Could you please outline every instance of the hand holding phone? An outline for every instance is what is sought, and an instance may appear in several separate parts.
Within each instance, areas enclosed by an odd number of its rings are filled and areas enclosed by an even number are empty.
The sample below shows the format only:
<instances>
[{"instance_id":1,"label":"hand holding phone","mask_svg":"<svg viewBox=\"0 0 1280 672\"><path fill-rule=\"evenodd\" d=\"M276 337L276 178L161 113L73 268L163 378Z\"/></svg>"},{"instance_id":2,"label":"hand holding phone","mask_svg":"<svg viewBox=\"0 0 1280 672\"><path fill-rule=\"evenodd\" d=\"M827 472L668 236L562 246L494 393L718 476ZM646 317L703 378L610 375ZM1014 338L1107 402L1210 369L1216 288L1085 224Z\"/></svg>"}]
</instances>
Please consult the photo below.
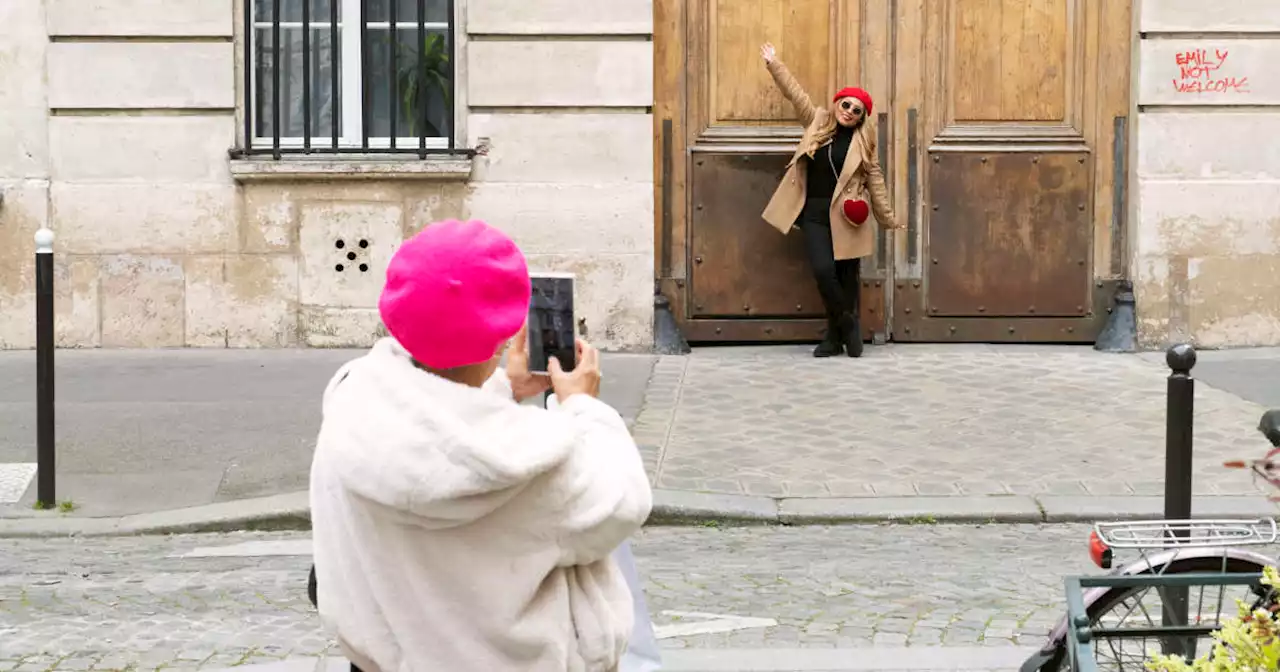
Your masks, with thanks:
<instances>
[{"instance_id":1,"label":"hand holding phone","mask_svg":"<svg viewBox=\"0 0 1280 672\"><path fill-rule=\"evenodd\" d=\"M577 366L570 372L565 372L556 358L552 357L549 364L551 385L556 394L558 401L563 402L575 394L586 394L594 398L598 398L601 375L599 365L599 358L597 350L581 339L576 339L576 352Z\"/></svg>"},{"instance_id":2,"label":"hand holding phone","mask_svg":"<svg viewBox=\"0 0 1280 672\"><path fill-rule=\"evenodd\" d=\"M550 380L546 374L536 374L531 372L529 367L528 336L528 327L527 322L512 340L507 352L507 361L506 372L511 385L514 398L518 402L522 402L527 399L542 394L550 388Z\"/></svg>"}]
</instances>

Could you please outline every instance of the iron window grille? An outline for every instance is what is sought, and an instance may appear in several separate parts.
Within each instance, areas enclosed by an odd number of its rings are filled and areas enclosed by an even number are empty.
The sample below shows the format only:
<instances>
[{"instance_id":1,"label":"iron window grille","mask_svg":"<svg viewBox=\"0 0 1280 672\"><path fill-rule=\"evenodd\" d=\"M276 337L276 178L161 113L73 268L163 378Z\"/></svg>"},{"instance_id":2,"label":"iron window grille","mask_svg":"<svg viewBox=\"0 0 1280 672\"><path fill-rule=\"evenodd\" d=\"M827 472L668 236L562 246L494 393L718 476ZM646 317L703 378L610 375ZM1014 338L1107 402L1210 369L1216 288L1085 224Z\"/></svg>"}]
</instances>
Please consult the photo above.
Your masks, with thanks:
<instances>
[{"instance_id":1,"label":"iron window grille","mask_svg":"<svg viewBox=\"0 0 1280 672\"><path fill-rule=\"evenodd\" d=\"M245 85L244 145L238 156L274 156L306 154L418 154L421 159L431 154L468 153L455 145L455 0L246 0L244 35Z\"/></svg>"}]
</instances>

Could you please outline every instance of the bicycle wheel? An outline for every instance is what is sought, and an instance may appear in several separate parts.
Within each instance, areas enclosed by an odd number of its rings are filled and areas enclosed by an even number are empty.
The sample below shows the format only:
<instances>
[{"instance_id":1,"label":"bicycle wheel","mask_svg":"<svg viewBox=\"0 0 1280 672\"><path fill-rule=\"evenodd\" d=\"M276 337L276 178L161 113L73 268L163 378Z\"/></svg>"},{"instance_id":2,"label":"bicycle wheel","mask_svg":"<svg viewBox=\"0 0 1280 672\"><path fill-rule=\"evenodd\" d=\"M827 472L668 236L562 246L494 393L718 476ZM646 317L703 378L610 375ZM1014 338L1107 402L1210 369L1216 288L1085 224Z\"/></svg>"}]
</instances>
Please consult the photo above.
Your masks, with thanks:
<instances>
[{"instance_id":1,"label":"bicycle wheel","mask_svg":"<svg viewBox=\"0 0 1280 672\"><path fill-rule=\"evenodd\" d=\"M1096 600L1087 610L1091 626L1114 628L1141 626L1161 627L1162 606L1158 591L1151 588L1113 588ZM1191 587L1188 597L1188 622L1218 625L1222 619L1237 616L1235 597L1241 598L1248 604L1273 604L1277 600L1274 593L1259 594L1247 586ZM1160 638L1097 638L1094 643L1095 659L1099 670L1110 672L1141 671L1151 652L1160 652ZM1262 573L1263 565L1243 559L1215 557L1178 558L1162 567L1158 566L1137 575L1161 574L1165 575L1195 573ZM1065 645L1055 659L1040 669L1047 671L1066 672L1070 667ZM1197 656L1210 650L1212 639L1206 636L1197 639L1194 651Z\"/></svg>"}]
</instances>

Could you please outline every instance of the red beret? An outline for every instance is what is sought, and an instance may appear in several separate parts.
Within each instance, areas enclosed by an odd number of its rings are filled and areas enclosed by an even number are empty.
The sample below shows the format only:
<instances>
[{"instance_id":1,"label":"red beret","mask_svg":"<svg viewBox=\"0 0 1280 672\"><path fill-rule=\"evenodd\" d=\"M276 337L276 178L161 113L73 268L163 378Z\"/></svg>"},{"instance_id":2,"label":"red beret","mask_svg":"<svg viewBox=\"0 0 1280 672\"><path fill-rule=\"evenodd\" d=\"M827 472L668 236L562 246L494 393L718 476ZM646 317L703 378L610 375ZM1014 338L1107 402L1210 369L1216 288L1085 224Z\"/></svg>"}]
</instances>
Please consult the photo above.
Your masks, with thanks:
<instances>
[{"instance_id":1,"label":"red beret","mask_svg":"<svg viewBox=\"0 0 1280 672\"><path fill-rule=\"evenodd\" d=\"M844 98L852 97L857 99L862 102L868 115L870 115L873 107L873 102L870 94L861 88L851 87L845 87L836 93L832 100L834 102Z\"/></svg>"}]
</instances>

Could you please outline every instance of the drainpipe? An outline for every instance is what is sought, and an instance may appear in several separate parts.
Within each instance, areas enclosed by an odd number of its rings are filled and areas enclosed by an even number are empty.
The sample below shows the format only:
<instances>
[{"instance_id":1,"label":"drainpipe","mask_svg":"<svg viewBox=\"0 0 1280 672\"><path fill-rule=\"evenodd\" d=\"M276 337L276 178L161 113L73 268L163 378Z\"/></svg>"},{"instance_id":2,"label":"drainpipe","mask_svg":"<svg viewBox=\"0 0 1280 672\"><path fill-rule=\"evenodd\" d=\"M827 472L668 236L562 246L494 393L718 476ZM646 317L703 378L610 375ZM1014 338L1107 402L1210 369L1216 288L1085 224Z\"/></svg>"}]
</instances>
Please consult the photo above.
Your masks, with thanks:
<instances>
[{"instance_id":1,"label":"drainpipe","mask_svg":"<svg viewBox=\"0 0 1280 672\"><path fill-rule=\"evenodd\" d=\"M1127 217L1129 176L1128 171L1128 125L1126 116L1118 116L1114 119L1113 142L1113 198L1110 236L1112 251L1111 271L1113 275L1122 278L1117 284L1113 305L1109 310L1108 319L1094 346L1098 351L1122 353L1134 352L1136 348L1136 312L1132 281L1128 276L1129 265L1125 263L1127 259Z\"/></svg>"},{"instance_id":2,"label":"drainpipe","mask_svg":"<svg viewBox=\"0 0 1280 672\"><path fill-rule=\"evenodd\" d=\"M672 191L673 157L673 137L672 122L670 118L662 120L662 203L661 238L658 253L660 261L660 278L655 282L654 293L653 338L655 353L665 355L684 355L692 351L682 334L671 310L669 298L664 295L661 288L661 280L672 277L671 259L673 215Z\"/></svg>"}]
</instances>

